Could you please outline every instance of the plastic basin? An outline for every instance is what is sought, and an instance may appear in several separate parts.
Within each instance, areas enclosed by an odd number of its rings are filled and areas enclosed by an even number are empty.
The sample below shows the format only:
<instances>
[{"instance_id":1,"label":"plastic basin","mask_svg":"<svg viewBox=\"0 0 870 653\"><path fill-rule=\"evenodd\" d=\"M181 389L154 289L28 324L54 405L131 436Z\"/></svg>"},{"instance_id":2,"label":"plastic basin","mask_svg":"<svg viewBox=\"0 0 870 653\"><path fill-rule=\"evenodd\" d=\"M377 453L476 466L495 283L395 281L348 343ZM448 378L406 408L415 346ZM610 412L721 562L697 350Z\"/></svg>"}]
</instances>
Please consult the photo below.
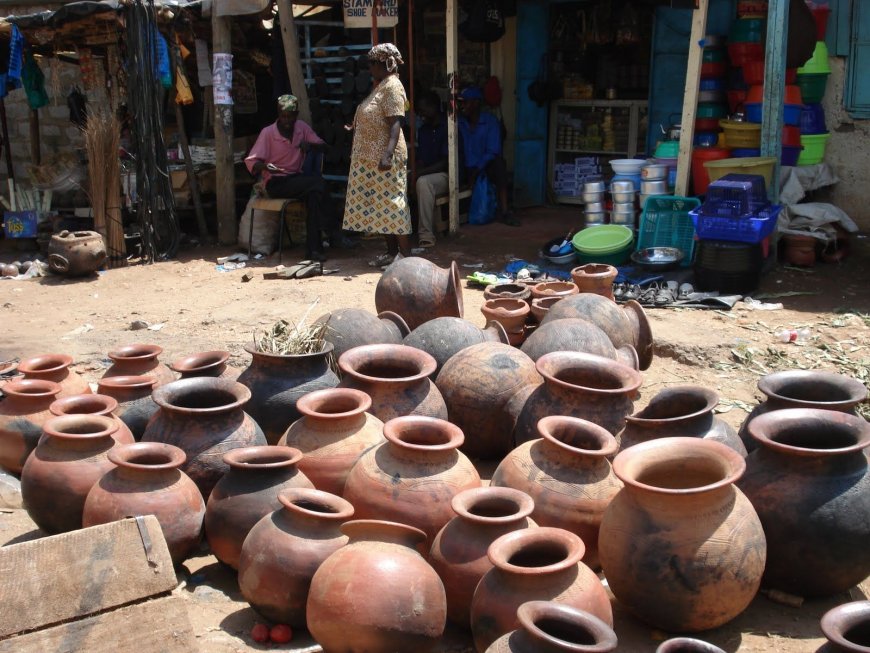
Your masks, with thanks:
<instances>
[{"instance_id":1,"label":"plastic basin","mask_svg":"<svg viewBox=\"0 0 870 653\"><path fill-rule=\"evenodd\" d=\"M731 150L733 158L741 158L756 157L760 156L760 148L735 148Z\"/></svg>"},{"instance_id":2,"label":"plastic basin","mask_svg":"<svg viewBox=\"0 0 870 653\"><path fill-rule=\"evenodd\" d=\"M706 131L700 132L696 131L693 140L693 144L695 147L706 148L713 147L718 143L719 137L718 132L712 131Z\"/></svg>"},{"instance_id":3,"label":"plastic basin","mask_svg":"<svg viewBox=\"0 0 870 653\"><path fill-rule=\"evenodd\" d=\"M797 165L800 154L803 148L802 146L792 146L783 144L780 161L783 166L793 166Z\"/></svg>"},{"instance_id":4,"label":"plastic basin","mask_svg":"<svg viewBox=\"0 0 870 653\"><path fill-rule=\"evenodd\" d=\"M628 245L615 252L608 254L575 251L576 259L580 264L593 263L598 263L616 266L622 265L629 260L633 247L630 241ZM604 225L607 226L619 226L617 225ZM596 231L603 227L597 227Z\"/></svg>"},{"instance_id":5,"label":"plastic basin","mask_svg":"<svg viewBox=\"0 0 870 653\"><path fill-rule=\"evenodd\" d=\"M807 104L811 104L820 103L824 95L829 73L799 73L797 77L797 84L800 88L802 96L803 102Z\"/></svg>"},{"instance_id":6,"label":"plastic basin","mask_svg":"<svg viewBox=\"0 0 870 653\"><path fill-rule=\"evenodd\" d=\"M726 117L727 113L726 107L720 103L698 103L696 111L696 119L701 118L714 118L718 119Z\"/></svg>"},{"instance_id":7,"label":"plastic basin","mask_svg":"<svg viewBox=\"0 0 870 653\"><path fill-rule=\"evenodd\" d=\"M802 108L800 119L800 130L802 134L819 134L827 132L824 109L820 103L807 103Z\"/></svg>"},{"instance_id":8,"label":"plastic basin","mask_svg":"<svg viewBox=\"0 0 870 653\"><path fill-rule=\"evenodd\" d=\"M816 35L817 41L824 41L827 27L828 19L831 11L829 7L824 5L813 7L812 14L816 24Z\"/></svg>"},{"instance_id":9,"label":"plastic basin","mask_svg":"<svg viewBox=\"0 0 870 653\"><path fill-rule=\"evenodd\" d=\"M755 43L759 43L765 38L766 30L765 25L767 21L763 18L741 18L732 22L728 37L729 44L741 42Z\"/></svg>"},{"instance_id":10,"label":"plastic basin","mask_svg":"<svg viewBox=\"0 0 870 653\"><path fill-rule=\"evenodd\" d=\"M784 146L801 147L801 139L800 141L801 132L800 128L795 126L784 126L782 132L782 142Z\"/></svg>"},{"instance_id":11,"label":"plastic basin","mask_svg":"<svg viewBox=\"0 0 870 653\"><path fill-rule=\"evenodd\" d=\"M721 120L719 124L723 129L727 146L731 148L756 148L760 147L760 138L761 126L755 123L743 122L728 120Z\"/></svg>"},{"instance_id":12,"label":"plastic basin","mask_svg":"<svg viewBox=\"0 0 870 653\"><path fill-rule=\"evenodd\" d=\"M620 225L605 225L594 228L582 230L575 234L571 242L578 254L601 255L615 254L628 247L630 248L633 240L633 233L630 228Z\"/></svg>"},{"instance_id":13,"label":"plastic basin","mask_svg":"<svg viewBox=\"0 0 870 653\"><path fill-rule=\"evenodd\" d=\"M727 98L729 111L733 113L735 112L745 104L747 96L747 91L738 89L731 89L727 91Z\"/></svg>"},{"instance_id":14,"label":"plastic basin","mask_svg":"<svg viewBox=\"0 0 870 653\"><path fill-rule=\"evenodd\" d=\"M827 142L830 137L830 133L809 135L807 134L801 136L801 141L803 148L797 161L797 165L812 165L820 163L824 158Z\"/></svg>"},{"instance_id":15,"label":"plastic basin","mask_svg":"<svg viewBox=\"0 0 870 653\"><path fill-rule=\"evenodd\" d=\"M764 57L764 47L762 43L734 42L727 46L729 58L734 66L740 67L751 61L763 61Z\"/></svg>"},{"instance_id":16,"label":"plastic basin","mask_svg":"<svg viewBox=\"0 0 870 653\"><path fill-rule=\"evenodd\" d=\"M634 175L639 174L641 168L648 162L644 159L614 159L609 162L615 174Z\"/></svg>"},{"instance_id":17,"label":"plastic basin","mask_svg":"<svg viewBox=\"0 0 870 653\"><path fill-rule=\"evenodd\" d=\"M727 73L727 64L723 61L721 62L703 62L701 68L701 79L715 79L724 77Z\"/></svg>"},{"instance_id":18,"label":"plastic basin","mask_svg":"<svg viewBox=\"0 0 870 653\"><path fill-rule=\"evenodd\" d=\"M665 159L678 158L679 154L679 141L664 141L659 143L655 151L654 157L661 159ZM697 127L697 120L696 122L696 129ZM701 131L707 131L706 129Z\"/></svg>"},{"instance_id":19,"label":"plastic basin","mask_svg":"<svg viewBox=\"0 0 870 653\"><path fill-rule=\"evenodd\" d=\"M798 75L805 74L829 74L831 70L829 63L829 56L827 46L823 40L818 40L816 44L813 54L807 62L797 70Z\"/></svg>"},{"instance_id":20,"label":"plastic basin","mask_svg":"<svg viewBox=\"0 0 870 653\"><path fill-rule=\"evenodd\" d=\"M709 176L704 165L705 161L710 161L731 158L731 150L726 148L712 147L705 147L693 149L691 166L692 176L692 184L694 195L702 195L707 192L707 188L710 182Z\"/></svg>"},{"instance_id":21,"label":"plastic basin","mask_svg":"<svg viewBox=\"0 0 870 653\"><path fill-rule=\"evenodd\" d=\"M764 177L766 186L770 186L772 174L776 160L774 157L747 157L745 158L733 158L714 161L708 161L704 163L712 182L730 173L762 175Z\"/></svg>"},{"instance_id":22,"label":"plastic basin","mask_svg":"<svg viewBox=\"0 0 870 653\"><path fill-rule=\"evenodd\" d=\"M749 85L763 85L764 81L765 65L763 60L759 61L754 60L744 64L742 69L744 82ZM786 70L786 84L795 84L796 79L797 69L790 68Z\"/></svg>"},{"instance_id":23,"label":"plastic basin","mask_svg":"<svg viewBox=\"0 0 870 653\"><path fill-rule=\"evenodd\" d=\"M783 112L783 120L786 125L795 126L800 125L800 118L803 104L785 104ZM747 121L753 123L761 123L763 114L763 105L759 103L747 103L745 106Z\"/></svg>"}]
</instances>

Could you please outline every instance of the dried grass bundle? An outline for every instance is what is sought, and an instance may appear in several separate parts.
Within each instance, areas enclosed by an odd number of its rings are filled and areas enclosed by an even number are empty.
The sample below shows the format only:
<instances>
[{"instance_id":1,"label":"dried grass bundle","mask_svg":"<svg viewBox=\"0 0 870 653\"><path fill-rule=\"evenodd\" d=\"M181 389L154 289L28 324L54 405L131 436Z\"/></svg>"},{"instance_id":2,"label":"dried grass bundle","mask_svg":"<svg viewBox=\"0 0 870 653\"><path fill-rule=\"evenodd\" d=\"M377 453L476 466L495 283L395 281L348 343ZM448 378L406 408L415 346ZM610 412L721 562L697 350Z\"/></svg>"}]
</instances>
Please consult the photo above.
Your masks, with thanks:
<instances>
[{"instance_id":1,"label":"dried grass bundle","mask_svg":"<svg viewBox=\"0 0 870 653\"><path fill-rule=\"evenodd\" d=\"M88 155L90 199L92 204L95 230L103 236L106 243L109 268L126 265L126 251L121 213L120 182L120 164L118 158L120 143L120 124L114 113L104 107L97 107L89 112L84 130L85 148Z\"/></svg>"},{"instance_id":2,"label":"dried grass bundle","mask_svg":"<svg viewBox=\"0 0 870 653\"><path fill-rule=\"evenodd\" d=\"M326 341L325 337L329 327L324 323L305 324L306 319L317 302L316 300L307 310L298 324L293 323L282 319L275 323L272 327L261 332L254 332L253 337L255 347L258 352L280 355L293 355L317 353L322 352Z\"/></svg>"}]
</instances>

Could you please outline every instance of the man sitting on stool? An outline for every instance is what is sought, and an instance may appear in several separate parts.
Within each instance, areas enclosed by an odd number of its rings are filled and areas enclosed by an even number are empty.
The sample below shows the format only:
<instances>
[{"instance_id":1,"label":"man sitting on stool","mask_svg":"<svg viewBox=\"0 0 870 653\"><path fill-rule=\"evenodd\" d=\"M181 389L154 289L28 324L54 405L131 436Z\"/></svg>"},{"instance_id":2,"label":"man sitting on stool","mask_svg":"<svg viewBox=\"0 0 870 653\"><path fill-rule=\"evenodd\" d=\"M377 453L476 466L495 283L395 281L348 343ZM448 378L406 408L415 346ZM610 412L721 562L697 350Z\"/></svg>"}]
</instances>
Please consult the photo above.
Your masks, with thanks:
<instances>
[{"instance_id":1,"label":"man sitting on stool","mask_svg":"<svg viewBox=\"0 0 870 653\"><path fill-rule=\"evenodd\" d=\"M418 220L418 246L426 248L435 246L435 237L433 224L437 197L447 192L449 188L448 179L448 152L447 125L445 115L440 109L440 100L437 94L431 91L422 96L417 103L417 113L423 119L417 135L417 171L416 185Z\"/></svg>"}]
</instances>

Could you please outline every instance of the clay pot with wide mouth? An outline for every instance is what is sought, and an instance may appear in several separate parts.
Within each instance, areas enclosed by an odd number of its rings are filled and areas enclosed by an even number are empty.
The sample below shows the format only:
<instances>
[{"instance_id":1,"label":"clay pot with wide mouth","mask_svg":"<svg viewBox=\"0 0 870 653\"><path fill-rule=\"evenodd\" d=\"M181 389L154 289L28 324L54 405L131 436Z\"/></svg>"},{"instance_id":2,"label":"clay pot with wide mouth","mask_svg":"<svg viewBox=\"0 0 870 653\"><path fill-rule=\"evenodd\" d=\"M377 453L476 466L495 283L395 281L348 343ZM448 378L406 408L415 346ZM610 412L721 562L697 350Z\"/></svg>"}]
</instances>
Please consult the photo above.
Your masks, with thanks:
<instances>
[{"instance_id":1,"label":"clay pot with wide mouth","mask_svg":"<svg viewBox=\"0 0 870 653\"><path fill-rule=\"evenodd\" d=\"M572 280L577 287L580 293L592 293L613 300L613 283L619 271L614 267L606 264L594 263L584 264L571 270L571 274Z\"/></svg>"},{"instance_id":2,"label":"clay pot with wide mouth","mask_svg":"<svg viewBox=\"0 0 870 653\"><path fill-rule=\"evenodd\" d=\"M726 653L720 648L707 642L697 639L686 637L678 637L669 639L661 643L656 649L656 653Z\"/></svg>"},{"instance_id":3,"label":"clay pot with wide mouth","mask_svg":"<svg viewBox=\"0 0 870 653\"><path fill-rule=\"evenodd\" d=\"M378 282L375 292L375 304L378 312L389 311L396 313L403 318L411 330L432 319L444 316L463 317L463 303L461 282L458 267L455 261L447 268L440 268L429 260L419 257L406 257L389 266Z\"/></svg>"},{"instance_id":4,"label":"clay pot with wide mouth","mask_svg":"<svg viewBox=\"0 0 870 653\"><path fill-rule=\"evenodd\" d=\"M70 369L73 362L73 357L62 354L44 354L22 360L18 365L18 370L26 379L52 381L60 384L61 390L57 397L62 397L92 393L90 386L86 380L78 374Z\"/></svg>"},{"instance_id":5,"label":"clay pot with wide mouth","mask_svg":"<svg viewBox=\"0 0 870 653\"><path fill-rule=\"evenodd\" d=\"M170 368L183 378L204 377L216 377L236 381L241 372L237 369L226 364L231 354L227 351L215 350L196 353L177 359L171 363Z\"/></svg>"},{"instance_id":6,"label":"clay pot with wide mouth","mask_svg":"<svg viewBox=\"0 0 870 653\"><path fill-rule=\"evenodd\" d=\"M597 355L616 360L634 369L639 367L638 355L633 346L624 344L617 350L604 332L594 324L586 320L578 318L569 318L541 324L526 340L520 349L536 361L546 354L557 351L578 351Z\"/></svg>"},{"instance_id":7,"label":"clay pot with wide mouth","mask_svg":"<svg viewBox=\"0 0 870 653\"><path fill-rule=\"evenodd\" d=\"M530 311L529 304L523 300L512 298L497 298L485 301L481 309L482 313L487 320L498 322L508 335L522 333Z\"/></svg>"},{"instance_id":8,"label":"clay pot with wide mouth","mask_svg":"<svg viewBox=\"0 0 870 653\"><path fill-rule=\"evenodd\" d=\"M99 394L111 397L116 400L118 406L113 412L129 429L137 441L141 439L152 416L159 410L159 406L153 401L152 394L158 384L155 378L149 375L142 376L120 376L101 379L98 383L98 390Z\"/></svg>"},{"instance_id":9,"label":"clay pot with wide mouth","mask_svg":"<svg viewBox=\"0 0 870 653\"><path fill-rule=\"evenodd\" d=\"M589 613L566 605L548 601L530 601L518 607L517 614L519 628L511 633L502 636L486 649L486 653L608 653L617 650L618 641L613 629L600 619Z\"/></svg>"},{"instance_id":10,"label":"clay pot with wide mouth","mask_svg":"<svg viewBox=\"0 0 870 653\"><path fill-rule=\"evenodd\" d=\"M531 289L527 284L513 283L502 283L486 286L484 289L484 300L503 298L518 299L527 302L531 302Z\"/></svg>"},{"instance_id":11,"label":"clay pot with wide mouth","mask_svg":"<svg viewBox=\"0 0 870 653\"><path fill-rule=\"evenodd\" d=\"M113 437L118 444L132 444L135 440L129 428L115 413L118 407L118 402L113 398L106 395L94 394L82 394L57 399L49 407L50 412L55 416L79 414L108 416L115 420L118 428Z\"/></svg>"},{"instance_id":12,"label":"clay pot with wide mouth","mask_svg":"<svg viewBox=\"0 0 870 653\"><path fill-rule=\"evenodd\" d=\"M548 313L551 307L563 298L559 296L554 296L550 297L536 297L531 300L530 309L533 318L540 324Z\"/></svg>"},{"instance_id":13,"label":"clay pot with wide mouth","mask_svg":"<svg viewBox=\"0 0 870 653\"><path fill-rule=\"evenodd\" d=\"M341 308L322 315L314 324L325 324L327 328L324 338L334 346L333 356L337 359L347 351L359 346L371 344L402 344L403 338L407 336L410 330L402 317L391 311L383 311L376 316L368 311L356 308Z\"/></svg>"},{"instance_id":14,"label":"clay pot with wide mouth","mask_svg":"<svg viewBox=\"0 0 870 653\"><path fill-rule=\"evenodd\" d=\"M821 629L828 641L838 649L847 653L868 653L870 649L870 601L865 600L846 603L836 606L824 614L821 620Z\"/></svg>"},{"instance_id":15,"label":"clay pot with wide mouth","mask_svg":"<svg viewBox=\"0 0 870 653\"><path fill-rule=\"evenodd\" d=\"M163 348L157 345L151 344L137 343L118 348L108 353L109 358L114 362L103 376L103 379L120 376L141 376L146 375L154 377L158 386L176 380L176 376L168 367L158 360L158 356L163 352Z\"/></svg>"},{"instance_id":16,"label":"clay pot with wide mouth","mask_svg":"<svg viewBox=\"0 0 870 653\"><path fill-rule=\"evenodd\" d=\"M54 417L49 408L62 391L60 384L51 381L17 378L0 385L4 398L0 403L0 467L16 475L20 474L27 459L36 447L42 435L45 422Z\"/></svg>"},{"instance_id":17,"label":"clay pot with wide mouth","mask_svg":"<svg viewBox=\"0 0 870 653\"><path fill-rule=\"evenodd\" d=\"M572 282L562 281L550 281L535 284L531 288L531 293L533 298L558 296L564 298L569 296L579 294L578 286Z\"/></svg>"},{"instance_id":18,"label":"clay pot with wide mouth","mask_svg":"<svg viewBox=\"0 0 870 653\"><path fill-rule=\"evenodd\" d=\"M461 318L451 317L440 317L426 322L405 337L403 344L425 351L435 359L437 364L435 373L436 377L443 366L453 355L473 345L483 342L500 342L508 345L508 336L500 323L496 321L489 321L483 330L468 321Z\"/></svg>"}]
</instances>

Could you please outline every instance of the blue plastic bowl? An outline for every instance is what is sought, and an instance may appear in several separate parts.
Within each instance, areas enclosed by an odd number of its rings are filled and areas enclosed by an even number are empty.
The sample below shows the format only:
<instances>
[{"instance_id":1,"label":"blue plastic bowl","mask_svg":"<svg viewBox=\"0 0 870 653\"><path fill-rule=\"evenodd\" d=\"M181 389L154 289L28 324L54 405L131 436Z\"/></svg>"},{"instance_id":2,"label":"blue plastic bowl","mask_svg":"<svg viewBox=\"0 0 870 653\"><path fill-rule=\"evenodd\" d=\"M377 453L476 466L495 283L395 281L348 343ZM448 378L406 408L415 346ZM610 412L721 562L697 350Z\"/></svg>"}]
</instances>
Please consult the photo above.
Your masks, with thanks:
<instances>
[{"instance_id":1,"label":"blue plastic bowl","mask_svg":"<svg viewBox=\"0 0 870 653\"><path fill-rule=\"evenodd\" d=\"M756 123L762 123L762 104L760 103L745 104L745 114L747 122Z\"/></svg>"},{"instance_id":2,"label":"blue plastic bowl","mask_svg":"<svg viewBox=\"0 0 870 653\"><path fill-rule=\"evenodd\" d=\"M797 165L798 158L803 148L802 146L789 146L783 145L781 155L781 164L785 166L793 166Z\"/></svg>"},{"instance_id":3,"label":"blue plastic bowl","mask_svg":"<svg viewBox=\"0 0 870 653\"><path fill-rule=\"evenodd\" d=\"M812 104L806 104L802 106L799 120L801 133L810 135L815 134L827 133L824 109L821 104L814 103Z\"/></svg>"},{"instance_id":4,"label":"blue plastic bowl","mask_svg":"<svg viewBox=\"0 0 870 653\"><path fill-rule=\"evenodd\" d=\"M760 148L736 148L731 150L731 156L734 158L739 158L760 157Z\"/></svg>"},{"instance_id":5,"label":"blue plastic bowl","mask_svg":"<svg viewBox=\"0 0 870 653\"><path fill-rule=\"evenodd\" d=\"M716 132L697 132L694 136L694 147L710 147L715 146L718 142L719 134Z\"/></svg>"},{"instance_id":6,"label":"blue plastic bowl","mask_svg":"<svg viewBox=\"0 0 870 653\"><path fill-rule=\"evenodd\" d=\"M704 79L700 80L700 84L699 91L725 91L725 81L722 79L713 79Z\"/></svg>"},{"instance_id":7,"label":"blue plastic bowl","mask_svg":"<svg viewBox=\"0 0 870 653\"><path fill-rule=\"evenodd\" d=\"M783 116L784 124L792 126L799 126L801 121L802 105L792 105L786 104L784 107L784 112Z\"/></svg>"}]
</instances>

